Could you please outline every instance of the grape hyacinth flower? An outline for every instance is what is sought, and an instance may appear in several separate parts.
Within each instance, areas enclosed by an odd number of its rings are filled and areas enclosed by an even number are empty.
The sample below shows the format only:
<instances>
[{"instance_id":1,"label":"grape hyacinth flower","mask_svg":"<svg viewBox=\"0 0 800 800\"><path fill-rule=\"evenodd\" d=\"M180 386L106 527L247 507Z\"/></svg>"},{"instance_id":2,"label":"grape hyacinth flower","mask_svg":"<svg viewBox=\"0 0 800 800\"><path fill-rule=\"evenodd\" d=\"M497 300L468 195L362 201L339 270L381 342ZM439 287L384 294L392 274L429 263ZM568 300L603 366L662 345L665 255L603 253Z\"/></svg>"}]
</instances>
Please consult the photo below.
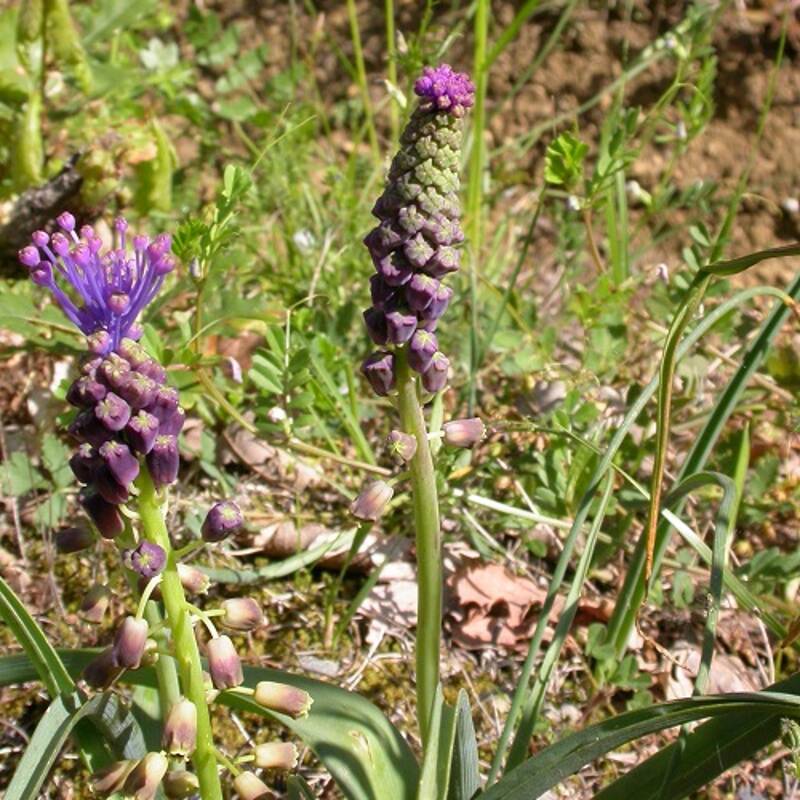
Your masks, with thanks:
<instances>
[{"instance_id":1,"label":"grape hyacinth flower","mask_svg":"<svg viewBox=\"0 0 800 800\"><path fill-rule=\"evenodd\" d=\"M371 279L372 306L364 312L365 323L371 339L381 347L404 348L409 366L421 375L424 388L433 394L446 386L449 364L433 333L454 292L441 281L459 268L459 245L464 238L459 221L460 209L458 197L461 129L463 116L474 100L474 86L465 74L454 72L448 64L433 68L427 67L413 87L420 100L400 140L400 150L392 161L385 190L372 209L380 223L364 239L377 273ZM363 364L362 370L377 395L385 396L395 389L397 369L394 348L373 353Z\"/></svg>"},{"instance_id":2,"label":"grape hyacinth flower","mask_svg":"<svg viewBox=\"0 0 800 800\"><path fill-rule=\"evenodd\" d=\"M174 269L175 263L170 253L171 240L168 234L161 234L151 241L145 236L132 237L133 252L127 249L126 234L129 225L123 217L115 221L114 247L104 252L102 242L91 226L85 225L76 233L76 219L67 211L56 218L60 230L51 236L42 230L32 234L32 243L19 252L19 261L28 268L31 279L39 285L48 288L68 318L88 337L92 337L92 349L103 356L119 347L124 338L137 338L136 320L160 289L166 275Z\"/></svg>"}]
</instances>

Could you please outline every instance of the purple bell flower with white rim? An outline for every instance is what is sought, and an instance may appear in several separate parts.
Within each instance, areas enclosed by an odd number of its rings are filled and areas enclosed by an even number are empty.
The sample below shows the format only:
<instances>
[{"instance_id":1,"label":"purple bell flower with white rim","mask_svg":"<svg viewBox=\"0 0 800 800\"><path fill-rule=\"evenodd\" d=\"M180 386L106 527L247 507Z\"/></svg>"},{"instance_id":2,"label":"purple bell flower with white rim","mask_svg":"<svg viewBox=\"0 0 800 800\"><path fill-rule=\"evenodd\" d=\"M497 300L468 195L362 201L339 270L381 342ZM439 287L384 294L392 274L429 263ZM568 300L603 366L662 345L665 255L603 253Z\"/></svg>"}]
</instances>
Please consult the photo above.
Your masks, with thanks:
<instances>
[{"instance_id":1,"label":"purple bell flower with white rim","mask_svg":"<svg viewBox=\"0 0 800 800\"><path fill-rule=\"evenodd\" d=\"M394 354L384 351L380 351L370 355L362 364L362 372L369 382L376 394L380 396L386 396L395 388L396 380L394 361Z\"/></svg>"},{"instance_id":2,"label":"purple bell flower with white rim","mask_svg":"<svg viewBox=\"0 0 800 800\"><path fill-rule=\"evenodd\" d=\"M221 624L227 628L239 631L250 631L264 623L264 618L261 608L257 601L249 597L227 599L221 603L221 608L224 613L220 618Z\"/></svg>"},{"instance_id":3,"label":"purple bell flower with white rim","mask_svg":"<svg viewBox=\"0 0 800 800\"><path fill-rule=\"evenodd\" d=\"M123 399L110 390L105 396L94 408L94 414L106 429L112 432L116 432L120 431L125 427L129 420L131 415L131 408Z\"/></svg>"},{"instance_id":4,"label":"purple bell flower with white rim","mask_svg":"<svg viewBox=\"0 0 800 800\"><path fill-rule=\"evenodd\" d=\"M112 595L111 591L107 586L100 584L96 584L90 588L81 602L79 609L79 615L85 620L92 623L97 623L101 622L109 606Z\"/></svg>"},{"instance_id":5,"label":"purple bell flower with white rim","mask_svg":"<svg viewBox=\"0 0 800 800\"><path fill-rule=\"evenodd\" d=\"M241 800L270 800L275 796L266 784L252 772L246 771L242 771L235 777L233 782L234 788Z\"/></svg>"},{"instance_id":6,"label":"purple bell flower with white rim","mask_svg":"<svg viewBox=\"0 0 800 800\"><path fill-rule=\"evenodd\" d=\"M166 564L166 553L158 544L144 540L134 548L126 552L124 560L127 566L133 571L148 580L160 574Z\"/></svg>"},{"instance_id":7,"label":"purple bell flower with white rim","mask_svg":"<svg viewBox=\"0 0 800 800\"><path fill-rule=\"evenodd\" d=\"M479 418L475 417L471 418L453 420L443 424L442 427L443 436L445 443L451 446L464 448L468 448L472 447L476 444L484 437L486 430L483 421Z\"/></svg>"},{"instance_id":8,"label":"purple bell flower with white rim","mask_svg":"<svg viewBox=\"0 0 800 800\"><path fill-rule=\"evenodd\" d=\"M82 673L82 677L90 687L99 690L104 690L110 687L122 673L125 669L118 664L114 647L108 647L86 665Z\"/></svg>"},{"instance_id":9,"label":"purple bell flower with white rim","mask_svg":"<svg viewBox=\"0 0 800 800\"><path fill-rule=\"evenodd\" d=\"M127 669L137 669L140 665L143 656L148 635L148 625L146 621L129 615L123 621L117 631L113 647L114 656L118 666Z\"/></svg>"},{"instance_id":10,"label":"purple bell flower with white rim","mask_svg":"<svg viewBox=\"0 0 800 800\"><path fill-rule=\"evenodd\" d=\"M79 446L77 451L69 458L69 465L73 473L78 481L85 484L90 484L94 480L98 470L102 465L103 462L97 450L90 443L86 442Z\"/></svg>"},{"instance_id":11,"label":"purple bell flower with white rim","mask_svg":"<svg viewBox=\"0 0 800 800\"><path fill-rule=\"evenodd\" d=\"M235 502L226 500L214 504L208 512L202 525L201 533L204 541L215 543L221 541L239 530L245 521L241 511Z\"/></svg>"},{"instance_id":12,"label":"purple bell flower with white rim","mask_svg":"<svg viewBox=\"0 0 800 800\"><path fill-rule=\"evenodd\" d=\"M116 220L114 248L103 252L102 243L90 226L84 226L77 234L73 215L66 212L58 217L57 221L62 230L51 237L39 230L32 235L32 244L19 252L19 261L27 267L34 282L49 289L66 316L88 337L101 333L106 335L94 339L97 352L106 353L117 347L135 325L137 318L158 292L166 275L174 269L175 262L169 252L171 244L169 237L161 233L152 243L145 237L134 237L132 254L126 247L127 223L122 219Z\"/></svg>"},{"instance_id":13,"label":"purple bell flower with white rim","mask_svg":"<svg viewBox=\"0 0 800 800\"><path fill-rule=\"evenodd\" d=\"M131 449L135 452L144 455L150 452L159 433L159 421L155 416L141 409L129 421L125 429L125 436Z\"/></svg>"},{"instance_id":14,"label":"purple bell flower with white rim","mask_svg":"<svg viewBox=\"0 0 800 800\"><path fill-rule=\"evenodd\" d=\"M407 352L408 365L417 372L424 373L430 366L433 358L438 350L438 342L436 336L432 333L421 329L416 331L409 344Z\"/></svg>"},{"instance_id":15,"label":"purple bell flower with white rim","mask_svg":"<svg viewBox=\"0 0 800 800\"><path fill-rule=\"evenodd\" d=\"M169 755L186 757L191 755L195 749L197 734L197 709L194 703L182 696L171 706L164 724L162 739L162 747Z\"/></svg>"},{"instance_id":16,"label":"purple bell flower with white rim","mask_svg":"<svg viewBox=\"0 0 800 800\"><path fill-rule=\"evenodd\" d=\"M156 438L152 448L146 456L147 465L154 484L158 489L176 482L178 474L180 460L177 439L174 435L167 435L159 434Z\"/></svg>"},{"instance_id":17,"label":"purple bell flower with white rim","mask_svg":"<svg viewBox=\"0 0 800 800\"><path fill-rule=\"evenodd\" d=\"M241 661L231 639L224 634L208 641L207 650L207 655L209 671L214 687L221 691L239 686L244 680Z\"/></svg>"},{"instance_id":18,"label":"purple bell flower with white rim","mask_svg":"<svg viewBox=\"0 0 800 800\"><path fill-rule=\"evenodd\" d=\"M395 491L387 482L380 480L369 482L350 505L350 511L353 516L362 521L376 521L385 511Z\"/></svg>"},{"instance_id":19,"label":"purple bell flower with white rim","mask_svg":"<svg viewBox=\"0 0 800 800\"><path fill-rule=\"evenodd\" d=\"M125 796L133 800L151 800L155 797L162 780L167 771L169 764L167 757L162 752L149 752L136 765L126 779L123 790Z\"/></svg>"},{"instance_id":20,"label":"purple bell flower with white rim","mask_svg":"<svg viewBox=\"0 0 800 800\"><path fill-rule=\"evenodd\" d=\"M255 766L262 769L271 769L292 770L297 767L298 753L296 746L292 743L286 742L270 742L257 745L253 748L254 762Z\"/></svg>"},{"instance_id":21,"label":"purple bell flower with white rim","mask_svg":"<svg viewBox=\"0 0 800 800\"><path fill-rule=\"evenodd\" d=\"M449 360L441 351L437 351L433 356L429 365L426 370L422 374L422 384L425 390L432 394L439 393L447 384L450 364Z\"/></svg>"},{"instance_id":22,"label":"purple bell flower with white rim","mask_svg":"<svg viewBox=\"0 0 800 800\"><path fill-rule=\"evenodd\" d=\"M415 455L417 448L417 441L416 437L398 430L392 430L387 439L388 448L392 455L402 462L409 462Z\"/></svg>"},{"instance_id":23,"label":"purple bell flower with white rim","mask_svg":"<svg viewBox=\"0 0 800 800\"><path fill-rule=\"evenodd\" d=\"M124 521L118 510L116 505L105 500L101 495L94 491L89 491L82 494L81 499L81 504L102 537L108 539L112 539L123 533L125 529Z\"/></svg>"},{"instance_id":24,"label":"purple bell flower with white rim","mask_svg":"<svg viewBox=\"0 0 800 800\"><path fill-rule=\"evenodd\" d=\"M138 476L140 468L139 461L131 452L127 445L117 441L112 440L103 444L98 451L101 458L116 481L123 486L129 486Z\"/></svg>"}]
</instances>

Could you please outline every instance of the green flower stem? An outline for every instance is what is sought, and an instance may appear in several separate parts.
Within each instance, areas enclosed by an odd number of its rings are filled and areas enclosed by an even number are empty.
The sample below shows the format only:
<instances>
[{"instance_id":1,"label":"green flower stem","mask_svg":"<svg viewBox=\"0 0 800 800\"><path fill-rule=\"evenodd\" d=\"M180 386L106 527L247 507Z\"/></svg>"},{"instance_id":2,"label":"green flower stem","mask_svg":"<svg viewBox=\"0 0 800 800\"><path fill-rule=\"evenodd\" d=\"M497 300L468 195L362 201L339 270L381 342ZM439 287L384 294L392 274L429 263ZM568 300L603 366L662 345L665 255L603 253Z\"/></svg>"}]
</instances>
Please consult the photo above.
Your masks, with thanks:
<instances>
[{"instance_id":1,"label":"green flower stem","mask_svg":"<svg viewBox=\"0 0 800 800\"><path fill-rule=\"evenodd\" d=\"M143 531L146 538L164 549L167 556L166 565L162 573L161 592L167 623L171 631L181 685L185 697L195 704L197 712L197 733L196 748L192 759L200 785L200 794L203 800L222 800L222 793L203 678L199 651L191 622L190 607L186 600L177 570L177 563L155 488L148 470L144 468L136 482L139 492L139 512Z\"/></svg>"},{"instance_id":2,"label":"green flower stem","mask_svg":"<svg viewBox=\"0 0 800 800\"><path fill-rule=\"evenodd\" d=\"M439 682L439 670L442 604L442 575L439 512L435 471L429 443L424 415L417 392L417 382L407 363L405 350L401 349L396 354L399 395L398 405L403 431L417 439L417 451L410 463L410 472L414 510L418 579L418 620L416 642L416 674L418 718L424 748L429 735L429 726L435 695Z\"/></svg>"}]
</instances>

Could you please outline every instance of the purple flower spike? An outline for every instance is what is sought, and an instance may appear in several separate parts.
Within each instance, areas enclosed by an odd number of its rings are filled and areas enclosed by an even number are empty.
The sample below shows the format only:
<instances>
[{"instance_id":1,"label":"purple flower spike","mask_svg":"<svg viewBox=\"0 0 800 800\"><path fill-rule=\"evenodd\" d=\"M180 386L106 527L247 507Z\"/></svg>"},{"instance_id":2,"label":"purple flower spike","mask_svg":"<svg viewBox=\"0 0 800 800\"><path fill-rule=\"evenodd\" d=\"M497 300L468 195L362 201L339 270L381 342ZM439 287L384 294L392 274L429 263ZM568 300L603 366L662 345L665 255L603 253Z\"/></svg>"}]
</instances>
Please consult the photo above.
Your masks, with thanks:
<instances>
[{"instance_id":1,"label":"purple flower spike","mask_svg":"<svg viewBox=\"0 0 800 800\"><path fill-rule=\"evenodd\" d=\"M117 432L123 429L127 424L131 415L131 411L130 407L123 399L113 392L108 392L103 400L96 405L94 411L96 418L110 431Z\"/></svg>"},{"instance_id":2,"label":"purple flower spike","mask_svg":"<svg viewBox=\"0 0 800 800\"><path fill-rule=\"evenodd\" d=\"M463 116L466 110L474 104L475 86L466 74L454 72L448 64L442 64L436 68L426 67L423 71L423 75L415 82L414 91L425 102L436 109L446 111L457 117Z\"/></svg>"},{"instance_id":3,"label":"purple flower spike","mask_svg":"<svg viewBox=\"0 0 800 800\"><path fill-rule=\"evenodd\" d=\"M148 412L141 410L129 420L125 430L125 435L131 449L135 452L145 455L150 452L152 448L159 431L159 422L157 418Z\"/></svg>"},{"instance_id":4,"label":"purple flower spike","mask_svg":"<svg viewBox=\"0 0 800 800\"><path fill-rule=\"evenodd\" d=\"M137 547L129 551L126 555L126 564L134 571L146 579L150 579L161 573L165 565L166 559L166 555L163 549L159 545L145 540L141 542Z\"/></svg>"},{"instance_id":5,"label":"purple flower spike","mask_svg":"<svg viewBox=\"0 0 800 800\"><path fill-rule=\"evenodd\" d=\"M102 445L99 451L100 456L117 482L128 487L139 475L139 462L126 445L116 441L110 441Z\"/></svg>"},{"instance_id":6,"label":"purple flower spike","mask_svg":"<svg viewBox=\"0 0 800 800\"><path fill-rule=\"evenodd\" d=\"M409 366L418 373L424 373L431 364L432 359L438 350L438 344L436 336L434 334L424 330L417 330L411 340L408 347L407 355Z\"/></svg>"},{"instance_id":7,"label":"purple flower spike","mask_svg":"<svg viewBox=\"0 0 800 800\"><path fill-rule=\"evenodd\" d=\"M448 358L441 351L434 354L428 369L422 374L422 384L425 390L433 394L439 392L445 387L447 383L450 363Z\"/></svg>"},{"instance_id":8,"label":"purple flower spike","mask_svg":"<svg viewBox=\"0 0 800 800\"><path fill-rule=\"evenodd\" d=\"M386 314L382 310L375 307L371 307L363 312L363 316L367 331L373 342L378 345L385 345L388 339L387 320Z\"/></svg>"},{"instance_id":9,"label":"purple flower spike","mask_svg":"<svg viewBox=\"0 0 800 800\"><path fill-rule=\"evenodd\" d=\"M83 226L77 234L75 219L68 211L56 218L61 230L50 237L38 230L32 237L33 244L20 251L19 260L31 270L31 278L38 284L48 288L66 315L92 342L91 346L97 352L104 354L117 347L135 324L136 319L160 289L165 275L174 268L174 261L168 252L170 248L169 237L159 236L152 244L139 242L141 246L132 253L125 248L127 223L115 223L116 241L111 251L103 252L101 243L89 226Z\"/></svg>"},{"instance_id":10,"label":"purple flower spike","mask_svg":"<svg viewBox=\"0 0 800 800\"><path fill-rule=\"evenodd\" d=\"M116 506L106 501L97 492L84 494L81 499L82 505L103 538L112 539L121 534L125 528L124 522Z\"/></svg>"},{"instance_id":11,"label":"purple flower spike","mask_svg":"<svg viewBox=\"0 0 800 800\"><path fill-rule=\"evenodd\" d=\"M397 310L386 314L386 319L388 339L392 344L402 344L408 341L413 335L417 326L417 319L415 315Z\"/></svg>"},{"instance_id":12,"label":"purple flower spike","mask_svg":"<svg viewBox=\"0 0 800 800\"><path fill-rule=\"evenodd\" d=\"M242 527L244 520L242 513L237 504L232 501L222 501L213 505L207 514L202 526L202 538L208 542L219 542L237 531Z\"/></svg>"},{"instance_id":13,"label":"purple flower spike","mask_svg":"<svg viewBox=\"0 0 800 800\"><path fill-rule=\"evenodd\" d=\"M149 470L154 483L158 488L174 483L178 476L179 464L179 454L176 436L168 435L158 435L152 448L146 457Z\"/></svg>"},{"instance_id":14,"label":"purple flower spike","mask_svg":"<svg viewBox=\"0 0 800 800\"><path fill-rule=\"evenodd\" d=\"M391 352L379 351L369 356L362 364L362 372L369 382L376 394L383 396L387 395L395 388L395 380L394 357Z\"/></svg>"}]
</instances>

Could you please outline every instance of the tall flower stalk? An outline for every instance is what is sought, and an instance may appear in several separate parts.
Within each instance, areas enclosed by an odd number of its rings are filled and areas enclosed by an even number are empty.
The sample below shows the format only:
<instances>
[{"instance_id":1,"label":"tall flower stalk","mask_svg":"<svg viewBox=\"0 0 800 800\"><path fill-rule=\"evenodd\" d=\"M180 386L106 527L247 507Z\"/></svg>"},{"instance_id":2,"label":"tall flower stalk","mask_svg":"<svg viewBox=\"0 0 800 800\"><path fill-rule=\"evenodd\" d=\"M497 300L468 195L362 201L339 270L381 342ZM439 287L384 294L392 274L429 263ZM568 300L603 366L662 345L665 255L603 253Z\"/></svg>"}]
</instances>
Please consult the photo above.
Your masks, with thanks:
<instances>
[{"instance_id":1,"label":"tall flower stalk","mask_svg":"<svg viewBox=\"0 0 800 800\"><path fill-rule=\"evenodd\" d=\"M220 609L204 612L187 599L187 594L205 594L210 583L203 572L179 558L201 549L195 544L176 552L166 525L167 491L179 478L178 438L185 419L177 391L167 385L167 372L138 342L142 331L137 319L175 266L169 235L132 237L133 252L127 248L127 222L116 220L114 246L107 252L91 226L76 231L75 218L66 212L57 219L60 230L51 235L39 230L18 256L35 283L49 290L69 319L86 335L89 352L66 396L77 412L68 430L79 445L69 463L82 488L80 500L98 535L116 544L129 582L138 596L135 613L124 618L111 645L88 665L82 677L91 689L107 690L124 672L155 661L164 721L162 748L137 761L118 762L93 776L95 793L106 797L118 792L144 800L155 797L160 785L169 797L185 797L198 791L203 800L223 800L220 766L230 769L241 797L266 797L269 791L261 779L221 755L214 744L210 704L220 690L244 690L241 661L229 636L219 634L211 617L233 632L249 631L264 620L257 602L247 598L225 601ZM236 533L244 524L240 510L229 500L211 507L202 526L202 545L213 545ZM294 715L306 713L311 699L303 692L279 685L268 694L269 707ZM105 586L88 591L85 618L100 621L108 604ZM93 537L78 529L59 539L64 552L75 552L93 543ZM209 632L207 656L211 687L205 679L195 627L200 622ZM163 615L151 598L158 597L163 605ZM190 757L194 773L185 768Z\"/></svg>"},{"instance_id":2,"label":"tall flower stalk","mask_svg":"<svg viewBox=\"0 0 800 800\"><path fill-rule=\"evenodd\" d=\"M398 410L404 435L417 442L408 459L413 496L418 572L418 618L416 664L418 719L423 742L427 741L439 673L442 604L442 577L439 512L435 470L423 409L425 400L446 388L451 363L439 347L435 330L454 293L443 281L460 267L460 245L464 239L460 224L459 177L462 120L474 97L474 87L468 77L443 64L436 68L426 68L413 87L420 100L400 138L400 149L392 161L385 190L372 209L380 223L364 239L377 273L371 277L372 306L363 313L366 326L372 341L381 348L366 359L361 370L378 396L391 396ZM394 442L404 441L396 435Z\"/></svg>"}]
</instances>

